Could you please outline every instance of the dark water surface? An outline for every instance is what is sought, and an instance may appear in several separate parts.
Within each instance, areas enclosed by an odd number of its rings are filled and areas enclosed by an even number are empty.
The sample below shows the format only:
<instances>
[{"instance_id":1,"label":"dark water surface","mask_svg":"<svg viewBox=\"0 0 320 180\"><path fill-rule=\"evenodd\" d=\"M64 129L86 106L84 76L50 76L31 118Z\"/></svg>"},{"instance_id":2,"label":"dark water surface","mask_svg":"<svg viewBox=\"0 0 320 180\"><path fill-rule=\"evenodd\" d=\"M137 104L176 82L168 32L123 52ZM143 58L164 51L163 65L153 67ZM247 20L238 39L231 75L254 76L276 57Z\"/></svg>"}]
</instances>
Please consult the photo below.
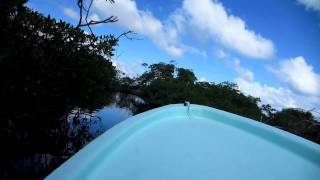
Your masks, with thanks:
<instances>
[{"instance_id":1,"label":"dark water surface","mask_svg":"<svg viewBox=\"0 0 320 180\"><path fill-rule=\"evenodd\" d=\"M65 116L66 121L61 121L57 129L56 123L48 130L41 133L36 133L38 128L42 128L37 125L26 131L26 136L31 136L30 139L21 137L15 138L16 144L11 147L13 152L9 154L1 164L0 179L41 179L45 177L57 167L69 158L84 146L101 134L115 125L133 115L136 110L135 105L143 103L143 100L136 96L132 95L118 93L114 95L111 101L101 108L91 111L81 108L75 107ZM20 138L22 142L18 142Z\"/></svg>"}]
</instances>

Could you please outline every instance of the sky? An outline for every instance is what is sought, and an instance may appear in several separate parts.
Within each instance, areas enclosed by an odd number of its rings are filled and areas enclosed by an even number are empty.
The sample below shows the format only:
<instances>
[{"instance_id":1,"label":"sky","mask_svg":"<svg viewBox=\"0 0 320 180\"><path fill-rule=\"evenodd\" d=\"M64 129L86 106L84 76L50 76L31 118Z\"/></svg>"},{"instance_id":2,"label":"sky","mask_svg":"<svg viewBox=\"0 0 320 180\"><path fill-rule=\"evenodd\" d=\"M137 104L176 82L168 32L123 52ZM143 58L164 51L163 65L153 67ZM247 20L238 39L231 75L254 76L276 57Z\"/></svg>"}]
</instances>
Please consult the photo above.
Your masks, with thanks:
<instances>
[{"instance_id":1,"label":"sky","mask_svg":"<svg viewBox=\"0 0 320 180\"><path fill-rule=\"evenodd\" d=\"M175 61L177 66L192 69L199 81L218 82L228 81L236 83L241 91L247 95L261 98L261 104L269 104L278 109L293 107L320 112L320 0L263 0L259 1L245 0L164 0L159 1L141 0L115 0L114 4L101 0L94 0L89 18L93 20L101 20L112 15L120 19L116 23L93 26L93 32L98 35L103 34L113 34L117 36L129 30L136 32L130 36L135 40L130 40L124 37L120 39L113 58L114 65L129 76L137 76L146 69L140 65L144 62L149 64L154 63ZM78 23L79 15L76 0L28 0L27 6L45 15L49 15L57 19L61 19L74 25Z\"/></svg>"}]
</instances>

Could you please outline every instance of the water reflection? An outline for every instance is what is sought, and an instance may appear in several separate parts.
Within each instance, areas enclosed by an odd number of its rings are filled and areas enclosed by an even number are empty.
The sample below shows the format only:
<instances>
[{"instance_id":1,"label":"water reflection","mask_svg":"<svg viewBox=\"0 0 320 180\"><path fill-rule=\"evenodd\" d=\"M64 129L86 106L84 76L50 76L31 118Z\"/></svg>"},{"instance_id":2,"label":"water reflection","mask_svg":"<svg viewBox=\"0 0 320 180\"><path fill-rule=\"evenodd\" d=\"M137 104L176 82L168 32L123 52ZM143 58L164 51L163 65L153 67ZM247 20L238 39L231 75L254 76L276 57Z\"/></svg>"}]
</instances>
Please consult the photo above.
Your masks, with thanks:
<instances>
[{"instance_id":1,"label":"water reflection","mask_svg":"<svg viewBox=\"0 0 320 180\"><path fill-rule=\"evenodd\" d=\"M13 142L15 143L7 148L15 150L7 156L1 164L0 179L24 179L28 178L35 179L43 178L58 166L79 150L88 143L107 130L136 113L139 106L144 103L143 100L136 96L120 93L116 93L110 101L107 101L105 106L98 108L100 109L89 110L85 108L75 107L70 110L68 114L61 117L44 126L38 124L29 129L28 128L24 129L27 138L22 137L11 139L7 139L6 142Z\"/></svg>"},{"instance_id":2,"label":"water reflection","mask_svg":"<svg viewBox=\"0 0 320 180\"><path fill-rule=\"evenodd\" d=\"M121 107L120 107L115 103L108 106L107 106L96 112L96 116L97 116L101 118L101 126L97 127L96 125L93 125L90 127L92 131L95 131L97 128L102 127L104 132L106 130L107 130L117 124L123 120L128 118L128 117L132 116L132 112L129 108Z\"/></svg>"},{"instance_id":3,"label":"water reflection","mask_svg":"<svg viewBox=\"0 0 320 180\"><path fill-rule=\"evenodd\" d=\"M121 93L116 93L113 99L112 103L108 104L110 105L105 106L101 109L100 109L93 113L95 117L99 117L101 121L100 123L100 127L103 131L107 130L120 122L137 113L138 111L139 113L138 108L145 103L140 97L134 95ZM93 133L98 128L97 125L91 125L90 128Z\"/></svg>"}]
</instances>

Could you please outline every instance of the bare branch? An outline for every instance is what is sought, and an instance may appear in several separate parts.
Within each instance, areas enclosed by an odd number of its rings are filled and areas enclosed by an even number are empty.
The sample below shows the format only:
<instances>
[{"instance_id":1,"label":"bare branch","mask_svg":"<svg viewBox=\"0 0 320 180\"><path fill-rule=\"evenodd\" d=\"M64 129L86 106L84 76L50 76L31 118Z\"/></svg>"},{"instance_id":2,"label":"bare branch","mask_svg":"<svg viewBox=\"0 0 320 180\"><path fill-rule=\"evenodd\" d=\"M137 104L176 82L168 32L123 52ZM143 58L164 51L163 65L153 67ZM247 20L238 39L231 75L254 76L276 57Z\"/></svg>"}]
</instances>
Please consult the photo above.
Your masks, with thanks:
<instances>
[{"instance_id":1,"label":"bare branch","mask_svg":"<svg viewBox=\"0 0 320 180\"><path fill-rule=\"evenodd\" d=\"M88 9L86 11L86 15L85 19L88 24L88 18L89 14L93 1L94 0L90 0L90 3Z\"/></svg>"},{"instance_id":2,"label":"bare branch","mask_svg":"<svg viewBox=\"0 0 320 180\"><path fill-rule=\"evenodd\" d=\"M88 19L89 17L91 8L94 0L90 0L88 7L85 7L84 0L77 0L77 4L79 8L80 12L79 11L80 15L79 21L77 27L83 27L87 26L92 34L93 34L93 32L91 28L91 25L95 25L105 23L113 23L118 21L118 18L115 16L111 16L103 20L92 20ZM142 40L139 38L130 37L129 34L134 34L134 35L138 34L133 31L129 30L129 31L123 33L118 36L117 39L119 39L124 36L125 37L130 40ZM111 3L113 3L116 1L112 0L105 0L108 1ZM83 19L84 13L82 12L85 12L85 16ZM85 23L83 22L84 20L85 22Z\"/></svg>"},{"instance_id":3,"label":"bare branch","mask_svg":"<svg viewBox=\"0 0 320 180\"><path fill-rule=\"evenodd\" d=\"M93 25L104 23L112 23L118 21L118 18L115 16L111 16L103 20L97 21L99 20L88 20L91 8L94 0L90 0L90 2L88 8L86 8L84 4L84 0L78 0L77 3L80 13L79 11L80 18L79 16L79 21L77 27L82 27L87 26L92 34L93 34L92 30L90 26ZM83 11L85 11L85 17L84 19L85 23L83 23L83 15L84 17ZM108 1L111 3L114 3L114 0L105 0Z\"/></svg>"},{"instance_id":4,"label":"bare branch","mask_svg":"<svg viewBox=\"0 0 320 180\"><path fill-rule=\"evenodd\" d=\"M78 0L77 4L79 8L80 13L79 11L80 16L78 24L77 28L78 27L81 25L82 21L82 16L83 12L82 14L83 6L83 0Z\"/></svg>"},{"instance_id":5,"label":"bare branch","mask_svg":"<svg viewBox=\"0 0 320 180\"><path fill-rule=\"evenodd\" d=\"M117 39L119 39L123 36L130 40L143 40L140 38L136 38L127 36L130 34L132 34L136 35L137 33L133 31L129 30L129 31L123 33L118 36Z\"/></svg>"},{"instance_id":6,"label":"bare branch","mask_svg":"<svg viewBox=\"0 0 320 180\"><path fill-rule=\"evenodd\" d=\"M108 17L107 19L99 21L93 20L91 20L88 22L87 23L78 25L78 27L80 27L94 25L102 23L111 23L116 22L118 21L117 17L113 16Z\"/></svg>"}]
</instances>

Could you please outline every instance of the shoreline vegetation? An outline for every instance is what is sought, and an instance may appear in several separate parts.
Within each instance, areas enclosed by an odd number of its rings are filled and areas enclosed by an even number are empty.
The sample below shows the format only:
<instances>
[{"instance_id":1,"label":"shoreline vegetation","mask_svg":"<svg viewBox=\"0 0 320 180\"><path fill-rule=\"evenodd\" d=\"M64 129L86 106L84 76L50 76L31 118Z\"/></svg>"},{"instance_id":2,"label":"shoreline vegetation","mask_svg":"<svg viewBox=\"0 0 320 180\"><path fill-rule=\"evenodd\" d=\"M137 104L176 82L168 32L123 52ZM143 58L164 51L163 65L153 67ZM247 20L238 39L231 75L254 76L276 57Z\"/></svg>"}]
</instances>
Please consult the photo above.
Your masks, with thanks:
<instances>
[{"instance_id":1,"label":"shoreline vegetation","mask_svg":"<svg viewBox=\"0 0 320 180\"><path fill-rule=\"evenodd\" d=\"M111 59L119 40L112 35L98 36L86 33L81 29L63 21L58 21L50 16L46 17L25 7L23 0L6 0L0 3L0 35L2 41L0 45L0 100L1 128L2 156L0 179L19 178L42 178L75 153L96 136L89 133L88 125L83 120L83 114L87 115L91 122L91 116L95 110L100 109L111 102L114 94L118 92L135 95L142 99L145 103L136 103L131 100L120 102L124 107L134 104L133 113L138 113L168 104L181 103L187 100L193 103L205 105L227 111L259 121L284 130L305 138L316 143L320 144L320 124L311 112L301 109L290 108L277 111L268 104L259 106L260 98L244 95L235 84L230 82L215 83L211 82L199 82L192 70L177 67L172 63L142 64L147 70L138 77L132 78L123 76L112 64ZM33 156L33 155L44 156L49 158L50 168L21 173L18 168L19 158ZM68 121L69 113L74 113L72 119ZM82 110L74 112L75 107Z\"/></svg>"}]
</instances>

